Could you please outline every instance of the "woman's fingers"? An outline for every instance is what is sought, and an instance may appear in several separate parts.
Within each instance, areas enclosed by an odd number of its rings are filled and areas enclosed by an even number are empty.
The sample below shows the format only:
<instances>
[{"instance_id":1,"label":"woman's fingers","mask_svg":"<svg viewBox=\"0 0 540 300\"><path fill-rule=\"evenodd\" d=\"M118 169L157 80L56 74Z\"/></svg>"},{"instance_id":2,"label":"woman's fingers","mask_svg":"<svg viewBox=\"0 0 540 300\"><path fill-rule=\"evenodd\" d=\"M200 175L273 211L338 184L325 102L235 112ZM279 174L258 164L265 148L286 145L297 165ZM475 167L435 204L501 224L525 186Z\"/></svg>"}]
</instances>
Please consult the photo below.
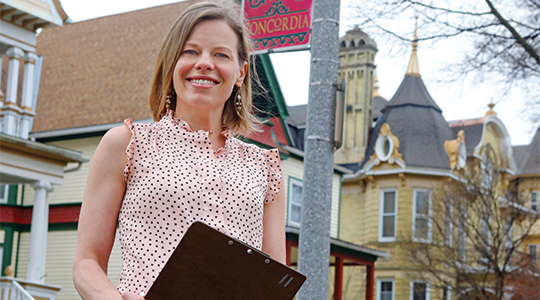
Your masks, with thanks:
<instances>
[{"instance_id":1,"label":"woman's fingers","mask_svg":"<svg viewBox=\"0 0 540 300\"><path fill-rule=\"evenodd\" d=\"M122 300L143 300L145 299L141 296L131 292L124 292L122 295Z\"/></svg>"}]
</instances>

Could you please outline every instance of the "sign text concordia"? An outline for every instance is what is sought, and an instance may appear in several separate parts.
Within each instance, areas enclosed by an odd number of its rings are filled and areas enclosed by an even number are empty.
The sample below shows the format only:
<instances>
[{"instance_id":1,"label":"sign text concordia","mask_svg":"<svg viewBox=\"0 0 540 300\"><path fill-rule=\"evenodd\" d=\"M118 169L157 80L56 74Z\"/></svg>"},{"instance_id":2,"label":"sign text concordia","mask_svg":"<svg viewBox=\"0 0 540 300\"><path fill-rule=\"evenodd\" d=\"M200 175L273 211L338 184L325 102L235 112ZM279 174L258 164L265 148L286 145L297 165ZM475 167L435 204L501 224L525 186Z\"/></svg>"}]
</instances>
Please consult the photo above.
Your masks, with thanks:
<instances>
[{"instance_id":1,"label":"sign text concordia","mask_svg":"<svg viewBox=\"0 0 540 300\"><path fill-rule=\"evenodd\" d=\"M248 24L251 36L254 43L253 52L264 52L269 49L286 48L307 49L309 42L309 33L311 22L311 12L312 0L245 0L244 9L247 16Z\"/></svg>"}]
</instances>

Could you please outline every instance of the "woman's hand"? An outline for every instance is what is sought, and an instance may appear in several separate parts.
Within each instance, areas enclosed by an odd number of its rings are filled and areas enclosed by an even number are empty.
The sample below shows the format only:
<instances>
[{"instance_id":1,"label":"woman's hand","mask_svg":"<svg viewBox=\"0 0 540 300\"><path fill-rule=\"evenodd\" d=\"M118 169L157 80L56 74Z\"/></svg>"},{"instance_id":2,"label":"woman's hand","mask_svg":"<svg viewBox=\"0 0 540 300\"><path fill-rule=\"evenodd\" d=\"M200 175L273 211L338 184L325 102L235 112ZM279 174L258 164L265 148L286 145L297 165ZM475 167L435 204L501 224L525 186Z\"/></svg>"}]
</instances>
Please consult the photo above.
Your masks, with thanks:
<instances>
[{"instance_id":1,"label":"woman's hand","mask_svg":"<svg viewBox=\"0 0 540 300\"><path fill-rule=\"evenodd\" d=\"M131 292L124 292L122 295L122 300L143 300L145 299L141 296Z\"/></svg>"}]
</instances>

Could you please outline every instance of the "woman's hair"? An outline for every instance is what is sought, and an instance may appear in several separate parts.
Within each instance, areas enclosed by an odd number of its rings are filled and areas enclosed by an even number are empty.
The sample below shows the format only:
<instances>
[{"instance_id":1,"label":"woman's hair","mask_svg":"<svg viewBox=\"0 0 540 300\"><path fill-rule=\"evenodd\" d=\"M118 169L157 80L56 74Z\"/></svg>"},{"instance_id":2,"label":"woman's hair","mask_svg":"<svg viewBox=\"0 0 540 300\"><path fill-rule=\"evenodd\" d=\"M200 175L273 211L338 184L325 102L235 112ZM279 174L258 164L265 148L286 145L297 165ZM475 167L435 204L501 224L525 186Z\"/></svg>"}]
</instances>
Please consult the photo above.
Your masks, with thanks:
<instances>
[{"instance_id":1,"label":"woman's hair","mask_svg":"<svg viewBox=\"0 0 540 300\"><path fill-rule=\"evenodd\" d=\"M194 27L201 22L209 20L220 20L226 22L237 36L238 42L238 61L242 69L244 61L248 63L247 72L242 85L239 89L236 84L224 106L221 118L222 126L240 134L246 135L257 130L260 123L254 114L254 109L252 103L252 96L249 53L250 40L240 7L231 0L225 0L214 2L202 2L194 4L183 11L171 27L164 40L157 59L154 78L149 100L154 120L158 122L166 113L166 96L171 94L171 108L173 112L176 105L176 93L174 92L173 79L174 70L185 42ZM241 94L241 110L236 109L237 94Z\"/></svg>"}]
</instances>

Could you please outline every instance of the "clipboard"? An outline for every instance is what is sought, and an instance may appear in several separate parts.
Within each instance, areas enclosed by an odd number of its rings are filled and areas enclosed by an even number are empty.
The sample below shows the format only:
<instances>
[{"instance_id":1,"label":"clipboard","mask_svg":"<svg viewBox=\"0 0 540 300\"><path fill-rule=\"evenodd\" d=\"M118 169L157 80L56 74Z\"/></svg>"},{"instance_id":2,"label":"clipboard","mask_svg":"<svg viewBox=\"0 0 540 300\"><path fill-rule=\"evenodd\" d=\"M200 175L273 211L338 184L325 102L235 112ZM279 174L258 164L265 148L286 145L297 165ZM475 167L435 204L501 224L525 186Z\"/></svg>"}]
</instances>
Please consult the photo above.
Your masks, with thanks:
<instances>
[{"instance_id":1,"label":"clipboard","mask_svg":"<svg viewBox=\"0 0 540 300\"><path fill-rule=\"evenodd\" d=\"M306 279L304 275L289 267L271 258L266 254L238 240L220 232L202 222L197 221L192 224L180 242L146 295L145 300L172 300L176 299L189 300L213 300L217 299L252 300L289 300L293 298Z\"/></svg>"}]
</instances>

